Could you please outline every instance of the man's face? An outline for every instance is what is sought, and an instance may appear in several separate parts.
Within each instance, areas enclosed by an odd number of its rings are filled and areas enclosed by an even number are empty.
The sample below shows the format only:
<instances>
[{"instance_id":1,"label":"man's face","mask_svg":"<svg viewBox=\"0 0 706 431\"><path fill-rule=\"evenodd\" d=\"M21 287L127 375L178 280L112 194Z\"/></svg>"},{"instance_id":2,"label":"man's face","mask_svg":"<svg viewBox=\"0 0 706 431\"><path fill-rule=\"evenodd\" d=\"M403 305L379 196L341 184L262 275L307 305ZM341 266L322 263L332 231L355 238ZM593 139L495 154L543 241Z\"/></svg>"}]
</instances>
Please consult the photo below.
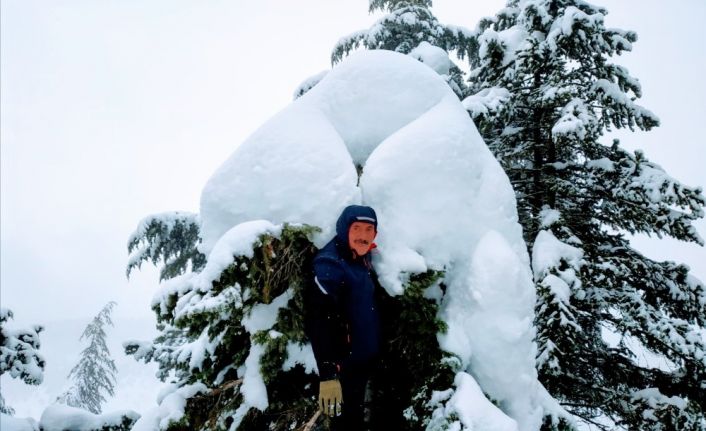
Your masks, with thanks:
<instances>
[{"instance_id":1,"label":"man's face","mask_svg":"<svg viewBox=\"0 0 706 431\"><path fill-rule=\"evenodd\" d=\"M370 246L376 235L376 232L373 224L364 222L353 222L350 227L349 232L349 245L359 256L363 256L370 250Z\"/></svg>"}]
</instances>

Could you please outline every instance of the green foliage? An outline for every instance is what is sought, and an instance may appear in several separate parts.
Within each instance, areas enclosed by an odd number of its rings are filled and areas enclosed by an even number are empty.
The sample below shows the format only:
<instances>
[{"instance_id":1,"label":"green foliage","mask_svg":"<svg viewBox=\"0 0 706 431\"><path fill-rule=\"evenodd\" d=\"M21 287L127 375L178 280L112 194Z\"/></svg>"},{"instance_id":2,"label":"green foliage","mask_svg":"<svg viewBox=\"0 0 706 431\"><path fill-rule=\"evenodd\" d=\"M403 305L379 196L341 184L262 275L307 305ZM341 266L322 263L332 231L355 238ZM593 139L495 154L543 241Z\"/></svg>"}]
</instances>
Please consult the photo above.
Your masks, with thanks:
<instances>
[{"instance_id":1,"label":"green foliage","mask_svg":"<svg viewBox=\"0 0 706 431\"><path fill-rule=\"evenodd\" d=\"M132 254L128 263L126 273L128 277L135 268L140 268L143 262L150 261L156 266L162 265L160 272L160 281L172 278L186 272L190 265L193 271L199 271L205 263L205 256L197 250L197 246L200 241L198 216L190 213L175 212L152 215L146 218L139 224L137 229L131 236L128 242L128 252Z\"/></svg>"},{"instance_id":2,"label":"green foliage","mask_svg":"<svg viewBox=\"0 0 706 431\"><path fill-rule=\"evenodd\" d=\"M235 255L232 261L206 289L191 284L188 272L182 284L175 280L176 288L166 291L161 300L153 308L157 315L161 333L148 347L144 343L132 342L126 344L126 353L135 355L138 360L159 362L161 379L173 378L179 386L200 382L212 388L210 393L197 395L189 399L184 417L169 426L170 430L193 429L228 429L243 400L237 389L239 381L236 370L243 366L254 344L264 345L264 352L260 360L260 371L268 389L269 408L263 412L251 408L241 421L239 429L286 429L305 422L315 410L316 377L305 373L300 365L284 372L282 368L287 357L286 350L289 343L301 344L306 343L303 327L302 295L316 249L308 238L318 229L310 226L285 225L279 236L261 235L252 246L253 256ZM270 329L249 334L243 324L243 320L257 306L269 303L291 290L291 298L286 306L280 309L275 325ZM196 350L197 341L204 337L214 345L212 352L208 349L204 352ZM197 364L191 363L192 356L203 353L203 361Z\"/></svg>"},{"instance_id":3,"label":"green foliage","mask_svg":"<svg viewBox=\"0 0 706 431\"><path fill-rule=\"evenodd\" d=\"M230 386L216 388L209 394L199 394L190 398L187 402L186 410L187 414L178 421L170 423L168 427L169 431L191 431L195 429L214 430L228 430L233 421L232 416L228 413L233 413L242 401L242 397L238 392L238 385L228 385ZM194 427L198 424L199 428Z\"/></svg>"},{"instance_id":4,"label":"green foliage","mask_svg":"<svg viewBox=\"0 0 706 431\"><path fill-rule=\"evenodd\" d=\"M429 420L430 410L427 404L433 392L446 389L452 386L455 372L450 365L448 354L442 351L438 346L437 335L446 331L446 324L437 316L439 305L434 299L425 297L425 293L434 288L443 288L441 281L444 272L430 270L424 273L411 275L405 286L404 294L392 297L385 295L380 296L384 343L379 367L372 380L373 389L372 414L374 419L373 429L417 430L423 428Z\"/></svg>"},{"instance_id":5,"label":"green foliage","mask_svg":"<svg viewBox=\"0 0 706 431\"><path fill-rule=\"evenodd\" d=\"M105 425L95 431L127 431L131 430L133 426L140 416L136 414L132 415L123 415L119 424L111 425Z\"/></svg>"},{"instance_id":6,"label":"green foliage","mask_svg":"<svg viewBox=\"0 0 706 431\"><path fill-rule=\"evenodd\" d=\"M559 418L555 420L548 416L546 416L540 429L542 431L573 431L574 427L567 422L565 418Z\"/></svg>"},{"instance_id":7,"label":"green foliage","mask_svg":"<svg viewBox=\"0 0 706 431\"><path fill-rule=\"evenodd\" d=\"M188 398L184 416L167 427L170 431L193 429L226 430L238 419L241 430L288 430L300 428L317 411L316 396L319 378L308 373L300 363L284 371L289 349L303 347L308 343L304 331L303 290L311 280L312 259L317 251L309 239L315 227L286 224L278 235L261 235L253 245L251 256L238 255L206 289L194 281L199 274L188 274L170 281L154 308L159 322L160 334L152 343L126 342L126 352L141 360L158 362L162 380L170 378L180 386L202 382L211 390ZM372 407L376 429L416 430L428 423L431 410L428 401L434 391L445 390L452 386L455 372L452 359L438 348L437 334L446 330L445 324L437 317L439 303L428 293L443 290L443 272L430 271L409 276L404 295L391 297L380 291L379 301L383 318L383 331L386 341L379 368L373 377ZM239 390L238 368L242 368L255 346L260 346L259 371L267 388L268 406L264 412L250 407L242 410L244 399ZM274 326L250 334L242 322L257 308L271 303L284 295L289 298L287 304L279 309ZM203 350L203 338L215 346ZM204 359L198 363L191 362L195 354ZM322 418L317 426L326 427L327 419Z\"/></svg>"}]
</instances>

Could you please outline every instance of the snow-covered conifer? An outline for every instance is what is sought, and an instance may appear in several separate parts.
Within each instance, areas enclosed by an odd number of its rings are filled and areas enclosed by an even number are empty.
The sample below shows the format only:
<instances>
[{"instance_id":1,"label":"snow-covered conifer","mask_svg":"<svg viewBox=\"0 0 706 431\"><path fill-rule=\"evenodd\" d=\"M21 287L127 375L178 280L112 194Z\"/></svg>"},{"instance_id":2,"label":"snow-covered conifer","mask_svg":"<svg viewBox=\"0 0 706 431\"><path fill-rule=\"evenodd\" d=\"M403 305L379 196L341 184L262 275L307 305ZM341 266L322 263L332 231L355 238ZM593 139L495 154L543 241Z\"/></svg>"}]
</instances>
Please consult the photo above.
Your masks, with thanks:
<instances>
[{"instance_id":1,"label":"snow-covered conifer","mask_svg":"<svg viewBox=\"0 0 706 431\"><path fill-rule=\"evenodd\" d=\"M288 429L292 426L300 426L317 409L313 400L313 354L307 345L303 329L302 299L305 271L315 249L307 237L313 230L309 227L279 227L263 222L252 222L230 232L229 250L222 250L230 259L210 261L200 272L190 272L167 281L152 303L163 333L151 342L130 341L125 343L126 352L145 362L152 361L159 363L159 377L164 380L170 378L176 390L165 397L187 399L184 410L172 420L165 420L163 429L201 428L218 429L249 429Z\"/></svg>"},{"instance_id":2,"label":"snow-covered conifer","mask_svg":"<svg viewBox=\"0 0 706 431\"><path fill-rule=\"evenodd\" d=\"M300 429L316 414L316 363L303 331L302 289L313 282L309 259L336 235L336 221L347 204L370 204L384 223L373 262L383 288L379 289L383 344L370 391L373 430L457 429L538 431L546 408L560 415L536 378L533 318L535 298L528 257L515 210L515 196L506 175L485 145L459 99L439 74L407 55L380 49L355 53L332 69L311 91L274 116L233 153L205 184L201 198L199 250L207 256L205 265L166 280L152 301L160 333L153 341L127 341L125 352L160 365L160 377L174 384L159 397L160 408L145 414L135 426L136 431L158 424L162 430L193 429Z\"/></svg>"},{"instance_id":3,"label":"snow-covered conifer","mask_svg":"<svg viewBox=\"0 0 706 431\"><path fill-rule=\"evenodd\" d=\"M45 361L39 351L40 346L39 333L43 330L42 326L36 325L29 329L11 329L7 327L7 322L14 317L11 310L7 308L0 308L0 375L7 373L14 378L18 378L31 385L39 385L43 380L43 373ZM0 413L13 414L14 410L8 405L0 393Z\"/></svg>"},{"instance_id":4,"label":"snow-covered conifer","mask_svg":"<svg viewBox=\"0 0 706 431\"><path fill-rule=\"evenodd\" d=\"M106 400L105 395L114 395L115 377L117 370L106 343L106 333L104 329L106 325L113 325L110 315L116 303L112 301L103 307L100 311L86 327L79 340L86 340L89 344L81 353L79 361L71 370L68 377L72 382L72 386L58 398L58 401L72 407L82 408L96 414L100 414L102 410L102 405Z\"/></svg>"},{"instance_id":5,"label":"snow-covered conifer","mask_svg":"<svg viewBox=\"0 0 706 431\"><path fill-rule=\"evenodd\" d=\"M316 249L309 238L314 228L306 226L274 226L262 221L240 225L226 235L231 246L232 261L219 261L208 264L201 273L192 273L168 280L153 303L163 333L151 342L129 341L125 343L126 352L145 362L154 361L160 365L159 377L165 380L171 377L178 390L168 396L182 399L186 407L173 421L167 420L163 429L197 428L205 426L211 429L297 429L316 413L315 392L317 385L314 357L303 330L303 295ZM444 331L445 325L437 317L439 302L424 297L426 289L437 286L441 273L431 272L410 277L405 294L385 302L386 314L396 318L389 319L384 329L392 341L386 348L372 395L373 410L405 412L411 428L401 415L384 423L396 429L413 429L424 424L431 412L427 403L435 389L447 389L454 383L451 356L441 351L436 340L437 333Z\"/></svg>"},{"instance_id":6,"label":"snow-covered conifer","mask_svg":"<svg viewBox=\"0 0 706 431\"><path fill-rule=\"evenodd\" d=\"M431 11L432 0L369 0L369 12L381 11L387 13L368 29L355 32L340 39L334 48L331 59L334 64L340 61L358 47L362 46L367 49L384 49L410 55L426 64L445 77L449 85L459 97L466 97L466 85L462 70L449 58L449 53L454 53L463 60L470 51L471 31L462 27L441 24Z\"/></svg>"},{"instance_id":7,"label":"snow-covered conifer","mask_svg":"<svg viewBox=\"0 0 706 431\"><path fill-rule=\"evenodd\" d=\"M604 430L616 425L630 429L705 429L706 395L706 344L703 334L706 318L706 290L702 282L689 275L687 266L651 260L632 248L625 234L646 233L704 244L691 222L703 216L704 197L700 188L685 187L640 153L623 150L617 141L607 145L602 141L614 127L647 130L659 125L658 117L635 102L643 94L640 84L626 68L614 63L615 56L630 50L637 37L634 32L605 27L606 9L579 0L511 0L496 16L482 20L475 31L477 51L470 56L472 97L464 101L489 146L503 166L516 190L519 216L532 257L538 295L537 320L540 376L547 389L575 416ZM656 367L641 360L644 351L654 355L670 366Z\"/></svg>"},{"instance_id":8,"label":"snow-covered conifer","mask_svg":"<svg viewBox=\"0 0 706 431\"><path fill-rule=\"evenodd\" d=\"M197 271L205 263L205 256L197 250L199 240L198 235L198 215L184 212L171 212L151 215L143 219L128 240L128 252L131 253L127 269L128 277L133 269L139 268L143 262L149 261L156 265L162 264L160 271L160 280L164 280L184 273L190 267Z\"/></svg>"}]
</instances>

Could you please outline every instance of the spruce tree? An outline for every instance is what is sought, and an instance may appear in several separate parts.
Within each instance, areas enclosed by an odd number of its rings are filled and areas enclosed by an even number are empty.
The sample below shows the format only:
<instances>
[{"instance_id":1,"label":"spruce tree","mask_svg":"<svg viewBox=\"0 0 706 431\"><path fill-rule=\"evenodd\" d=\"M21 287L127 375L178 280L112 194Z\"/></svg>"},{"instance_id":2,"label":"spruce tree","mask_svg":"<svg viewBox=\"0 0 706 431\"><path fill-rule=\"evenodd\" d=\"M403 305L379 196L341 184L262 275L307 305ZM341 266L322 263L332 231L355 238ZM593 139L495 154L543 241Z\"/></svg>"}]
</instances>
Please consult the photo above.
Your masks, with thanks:
<instances>
[{"instance_id":1,"label":"spruce tree","mask_svg":"<svg viewBox=\"0 0 706 431\"><path fill-rule=\"evenodd\" d=\"M447 53L453 53L463 60L470 52L471 31L461 27L441 24L431 11L432 0L369 0L369 12L381 11L388 13L366 30L362 30L342 38L334 47L331 59L333 64L340 61L358 47L362 46L367 49L383 49L412 55L423 61L423 54L416 54L415 50L428 44L441 49ZM462 70L449 59L450 68L444 72L447 81L456 94L460 97L465 97L467 90Z\"/></svg>"},{"instance_id":2,"label":"spruce tree","mask_svg":"<svg viewBox=\"0 0 706 431\"><path fill-rule=\"evenodd\" d=\"M308 227L285 227L280 235L263 232L252 246L242 244L248 253L233 253L233 261L215 269L208 266L169 279L153 302L161 334L151 342L125 342L126 353L146 362L153 361L159 364L159 377L174 384L176 388L189 388L184 414L166 422L162 429L230 429L233 424L240 429L286 429L292 426L301 426L316 409L311 365L292 362L284 363L290 354L301 353L305 342L302 306L304 268L310 260L315 249L306 237L313 229Z\"/></svg>"},{"instance_id":3,"label":"spruce tree","mask_svg":"<svg viewBox=\"0 0 706 431\"><path fill-rule=\"evenodd\" d=\"M116 303L112 301L104 306L101 310L85 328L79 340L88 340L88 346L82 351L79 361L71 370L68 377L73 382L71 388L58 397L58 401L73 407L81 408L96 414L100 414L102 410L102 405L106 400L105 395L114 396L115 377L117 370L106 343L106 334L104 329L105 325L113 325L110 315Z\"/></svg>"},{"instance_id":4,"label":"spruce tree","mask_svg":"<svg viewBox=\"0 0 706 431\"><path fill-rule=\"evenodd\" d=\"M628 234L644 233L704 244L692 223L703 216L704 198L701 189L682 185L640 152L625 151L617 140L607 145L605 139L614 128L649 130L659 125L658 117L635 102L643 94L639 82L625 68L613 62L616 56L631 49L638 36L633 32L605 27L606 10L578 0L511 0L500 13L479 23L472 46L470 85L473 95L465 101L485 140L506 171L516 191L520 220L530 249L537 288L538 368L545 387L576 417L601 429L706 430L706 342L703 333L706 322L706 291L702 282L689 275L687 266L649 259L630 246ZM669 366L655 367L639 359L645 351L666 361ZM612 344L603 337L610 332L618 341Z\"/></svg>"},{"instance_id":5,"label":"spruce tree","mask_svg":"<svg viewBox=\"0 0 706 431\"><path fill-rule=\"evenodd\" d=\"M29 329L9 329L6 324L13 318L13 312L7 308L0 308L0 375L7 373L14 378L18 378L30 385L38 385L42 383L45 360L39 352L40 345L39 334L44 330L42 326L36 325ZM11 415L15 412L10 406L5 403L4 397L0 393L0 413Z\"/></svg>"}]
</instances>

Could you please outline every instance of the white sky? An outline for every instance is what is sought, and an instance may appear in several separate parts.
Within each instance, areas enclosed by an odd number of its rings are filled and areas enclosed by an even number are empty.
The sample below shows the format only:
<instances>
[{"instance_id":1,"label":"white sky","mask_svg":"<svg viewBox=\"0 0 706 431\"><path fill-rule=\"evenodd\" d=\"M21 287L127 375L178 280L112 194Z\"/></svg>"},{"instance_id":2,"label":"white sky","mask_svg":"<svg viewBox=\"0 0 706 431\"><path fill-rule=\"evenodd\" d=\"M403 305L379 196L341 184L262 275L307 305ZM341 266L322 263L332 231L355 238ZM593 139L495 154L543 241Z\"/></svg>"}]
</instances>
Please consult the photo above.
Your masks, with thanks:
<instances>
[{"instance_id":1,"label":"white sky","mask_svg":"<svg viewBox=\"0 0 706 431\"><path fill-rule=\"evenodd\" d=\"M156 212L179 210L198 212L200 190L210 175L251 132L291 101L292 92L303 79L329 67L330 50L339 38L373 23L365 0L235 1L1 0L1 133L0 302L15 311L16 323L38 323L94 315L108 300L117 300L116 318L152 316L149 304L158 280L154 269L135 274L129 283L125 279L126 240L141 218ZM621 136L627 149L639 148L676 178L689 185L706 185L701 127L706 116L706 86L701 76L705 69L706 3L701 0L682 0L668 4L658 0L604 0L595 2L609 7L608 26L637 30L640 39L621 61L643 83L643 105L660 116L663 126L651 132ZM635 243L651 257L688 263L699 278L706 279L706 251L697 245L640 238ZM442 22L473 28L480 17L495 13L504 1L434 1L434 10ZM698 223L701 235L706 237L706 223Z\"/></svg>"}]
</instances>

